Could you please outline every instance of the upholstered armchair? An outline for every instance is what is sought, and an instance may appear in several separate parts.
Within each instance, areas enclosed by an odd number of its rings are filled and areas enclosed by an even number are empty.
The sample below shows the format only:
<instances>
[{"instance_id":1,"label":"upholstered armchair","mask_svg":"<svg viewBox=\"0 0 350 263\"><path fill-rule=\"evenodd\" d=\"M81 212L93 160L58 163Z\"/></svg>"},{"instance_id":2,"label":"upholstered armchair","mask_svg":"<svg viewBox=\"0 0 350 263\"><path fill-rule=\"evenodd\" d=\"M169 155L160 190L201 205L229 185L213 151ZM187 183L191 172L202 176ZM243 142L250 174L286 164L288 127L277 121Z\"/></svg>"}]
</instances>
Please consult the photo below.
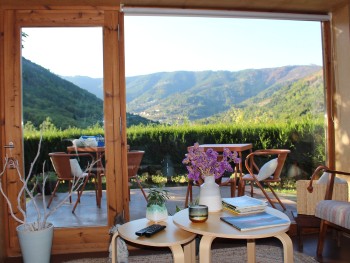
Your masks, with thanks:
<instances>
[{"instance_id":1,"label":"upholstered armchair","mask_svg":"<svg viewBox=\"0 0 350 263\"><path fill-rule=\"evenodd\" d=\"M336 178L336 174L346 175L350 175L349 172L338 171L332 170L325 166L320 166L314 171L313 178L317 172L322 171L328 174L326 191L324 200L318 202L316 206L315 212L315 216L321 219L319 237L317 248L317 256L321 258L327 230L327 227L330 226L344 232L350 233L350 204L347 199L347 201L342 201L332 200L334 185ZM313 191L312 179L311 179L308 189L309 193Z\"/></svg>"}]
</instances>

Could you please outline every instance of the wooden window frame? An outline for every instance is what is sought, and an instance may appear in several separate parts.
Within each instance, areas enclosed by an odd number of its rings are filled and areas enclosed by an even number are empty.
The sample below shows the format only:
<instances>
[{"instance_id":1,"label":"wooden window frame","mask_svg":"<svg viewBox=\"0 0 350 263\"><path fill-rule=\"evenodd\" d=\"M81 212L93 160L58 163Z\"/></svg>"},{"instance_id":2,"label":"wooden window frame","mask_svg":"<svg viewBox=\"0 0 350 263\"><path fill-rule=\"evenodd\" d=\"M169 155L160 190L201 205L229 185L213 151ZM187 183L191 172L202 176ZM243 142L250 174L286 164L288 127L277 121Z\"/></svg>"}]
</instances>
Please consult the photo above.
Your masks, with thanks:
<instances>
[{"instance_id":1,"label":"wooden window frame","mask_svg":"<svg viewBox=\"0 0 350 263\"><path fill-rule=\"evenodd\" d=\"M126 110L125 87L123 15L117 8L87 7L61 7L57 9L17 10L3 10L4 53L3 66L3 88L1 100L4 104L3 119L7 121L2 127L2 135L1 140L4 145L11 140L15 146L11 154L20 161L24 159L23 145L22 110L21 65L21 27L92 27L96 26L103 27L104 105L106 151L105 154L106 160L107 202L108 222L106 226L67 228L55 228L52 254L64 254L100 251L108 251L109 241L108 229L114 224L116 215L121 214L129 221L129 203L127 177L127 173L126 156ZM16 231L17 224L9 214L5 212L4 217L5 227L6 253L8 257L21 255ZM7 170L4 180L11 200L15 201L20 187L14 170ZM24 167L21 163L21 172Z\"/></svg>"},{"instance_id":2,"label":"wooden window frame","mask_svg":"<svg viewBox=\"0 0 350 263\"><path fill-rule=\"evenodd\" d=\"M109 243L108 229L114 224L115 215L122 213L125 219L129 221L129 201L127 180L125 176L127 172L126 157L126 108L124 38L124 18L118 7L79 6L53 7L40 6L36 9L1 10L0 19L5 22L0 25L0 43L1 48L0 54L3 58L0 62L0 83L1 127L1 141L3 145L11 141L15 143L15 148L12 153L19 160L23 160L21 84L21 44L20 33L22 27L82 27L99 26L103 27L104 92L104 103L106 150L106 157L108 161L106 164L108 220L108 225L103 227L75 228L59 228L55 230L53 249L53 254L66 253L64 254L100 251L107 251ZM327 116L327 155L328 166L332 167L335 163L333 110L334 80L334 71L331 47L331 27L329 22L322 22L325 88L326 92ZM16 231L17 224L12 219L4 209L5 235L6 256L20 256L20 251ZM9 169L3 182L6 186L9 193L19 193L16 175ZM6 150L1 149L2 156L6 155ZM10 199L15 198L13 194Z\"/></svg>"}]
</instances>

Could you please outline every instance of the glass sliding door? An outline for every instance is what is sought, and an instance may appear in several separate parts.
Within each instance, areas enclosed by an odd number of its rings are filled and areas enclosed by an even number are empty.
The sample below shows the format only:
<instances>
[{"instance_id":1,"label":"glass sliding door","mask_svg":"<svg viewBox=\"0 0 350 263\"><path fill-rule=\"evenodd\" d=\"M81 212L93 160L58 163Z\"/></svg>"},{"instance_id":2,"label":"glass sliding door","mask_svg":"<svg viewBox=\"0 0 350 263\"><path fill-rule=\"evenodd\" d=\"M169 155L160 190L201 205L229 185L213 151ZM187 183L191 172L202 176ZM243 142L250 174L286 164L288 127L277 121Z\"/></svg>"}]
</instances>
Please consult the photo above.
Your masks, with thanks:
<instances>
[{"instance_id":1,"label":"glass sliding door","mask_svg":"<svg viewBox=\"0 0 350 263\"><path fill-rule=\"evenodd\" d=\"M89 153L90 156L69 157L78 161L79 169L78 173L88 172L88 168L92 163L91 176L86 185L80 200L73 214L72 210L77 198L76 192L73 191L71 204L67 199L57 212L50 217L50 221L57 227L106 226L108 221L107 217L105 167L103 80L103 38L102 27L85 27L75 28L70 27L30 28L22 28L22 76L23 98L23 136L25 173L27 174L31 163L36 153L40 136L42 134L42 145L39 158L31 175L31 182L35 183L38 177L40 182L43 171L48 177L46 189L35 189L37 202L41 204L44 197L48 203L52 199L49 209L53 208L65 199L69 191L69 181L65 180L60 182L55 195L51 199L58 177L63 176L58 173L49 157L49 153L60 152L74 154ZM36 215L32 203L28 202L27 207L27 212L31 217ZM42 165L45 161L44 171Z\"/></svg>"},{"instance_id":2,"label":"glass sliding door","mask_svg":"<svg viewBox=\"0 0 350 263\"><path fill-rule=\"evenodd\" d=\"M126 105L128 122L128 143L131 149L145 151L138 173L144 187L150 187L154 184L171 186L186 185L187 172L182 162L189 146L197 142L201 144L222 143L253 143L253 150L271 148L285 148L293 150L288 156L282 177L284 187L295 187L296 179L305 179L309 177L318 164L326 161L325 148L326 128L325 117L325 95L322 54L321 23L316 21L293 21L283 20L198 17L140 16L125 14ZM131 194L131 204L135 199L140 208L144 207L143 196L140 202ZM136 182L131 182L135 193L141 193ZM181 200L178 207L183 207L185 200ZM143 215L135 213L134 218Z\"/></svg>"}]
</instances>

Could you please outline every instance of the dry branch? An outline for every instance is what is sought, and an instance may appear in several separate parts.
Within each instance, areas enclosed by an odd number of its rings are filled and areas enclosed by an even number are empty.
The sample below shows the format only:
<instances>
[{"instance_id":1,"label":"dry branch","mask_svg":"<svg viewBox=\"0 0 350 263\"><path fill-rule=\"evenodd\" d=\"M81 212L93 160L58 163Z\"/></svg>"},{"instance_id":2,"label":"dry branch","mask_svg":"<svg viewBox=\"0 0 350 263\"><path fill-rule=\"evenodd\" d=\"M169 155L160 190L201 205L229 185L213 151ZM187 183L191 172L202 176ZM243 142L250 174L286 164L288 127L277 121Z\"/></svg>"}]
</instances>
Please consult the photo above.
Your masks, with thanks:
<instances>
[{"instance_id":1,"label":"dry branch","mask_svg":"<svg viewBox=\"0 0 350 263\"><path fill-rule=\"evenodd\" d=\"M10 159L6 154L5 159L4 166L0 174L0 191L5 199L10 211L12 218L19 223L25 225L25 229L29 231L37 231L42 229L47 226L47 219L59 208L64 204L74 191L78 190L83 184L83 178L74 177L71 188L66 197L57 204L50 209L46 209L45 191L42 192L43 198L44 211L42 213L34 195L34 190L38 183L37 181L31 190L30 188L29 190L28 183L32 174L33 168L40 154L41 145L42 139L42 135L39 142L37 153L32 163L31 164L30 169L26 178L23 177L21 173L18 161L12 157ZM17 204L16 206L23 218L23 220L13 212L14 204L10 200L8 196L3 189L2 180L3 175L5 174L10 165L11 161L11 169L16 169L19 180L22 184L22 186L17 196ZM26 194L31 200L33 204L36 211L37 215L36 221L32 222L28 222L25 210L26 209L22 207L24 202L21 202L23 194ZM48 175L44 172L45 162L43 164L43 170L42 174L43 178L42 189L45 189L45 186ZM85 171L91 171L92 167L100 160L97 160L90 163Z\"/></svg>"}]
</instances>

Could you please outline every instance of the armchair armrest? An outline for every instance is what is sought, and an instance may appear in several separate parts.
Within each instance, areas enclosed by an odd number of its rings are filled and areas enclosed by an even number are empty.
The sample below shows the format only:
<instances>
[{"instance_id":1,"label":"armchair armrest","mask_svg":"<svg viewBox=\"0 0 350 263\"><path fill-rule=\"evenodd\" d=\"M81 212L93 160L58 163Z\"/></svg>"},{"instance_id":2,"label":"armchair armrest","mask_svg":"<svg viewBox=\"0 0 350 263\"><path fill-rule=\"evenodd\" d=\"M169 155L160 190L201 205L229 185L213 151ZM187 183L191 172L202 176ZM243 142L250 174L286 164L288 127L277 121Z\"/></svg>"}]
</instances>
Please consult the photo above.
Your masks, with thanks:
<instances>
[{"instance_id":1,"label":"armchair armrest","mask_svg":"<svg viewBox=\"0 0 350 263\"><path fill-rule=\"evenodd\" d=\"M328 167L324 166L318 166L314 172L313 173L309 182L309 187L308 185L307 190L308 190L310 194L311 193L313 192L313 187L312 185L314 180L316 180L316 176L320 173L319 172L323 170L324 171L328 169Z\"/></svg>"},{"instance_id":2,"label":"armchair armrest","mask_svg":"<svg viewBox=\"0 0 350 263\"><path fill-rule=\"evenodd\" d=\"M334 186L335 176L336 174L349 175L350 175L350 172L348 172L333 170L330 169L326 166L318 166L312 175L311 179L310 180L309 185L307 188L310 194L311 193L313 192L313 185L312 187L313 181L314 181L317 174L321 171L329 173L330 175L328 179L326 191L324 200L331 200L332 198L333 190Z\"/></svg>"}]
</instances>

